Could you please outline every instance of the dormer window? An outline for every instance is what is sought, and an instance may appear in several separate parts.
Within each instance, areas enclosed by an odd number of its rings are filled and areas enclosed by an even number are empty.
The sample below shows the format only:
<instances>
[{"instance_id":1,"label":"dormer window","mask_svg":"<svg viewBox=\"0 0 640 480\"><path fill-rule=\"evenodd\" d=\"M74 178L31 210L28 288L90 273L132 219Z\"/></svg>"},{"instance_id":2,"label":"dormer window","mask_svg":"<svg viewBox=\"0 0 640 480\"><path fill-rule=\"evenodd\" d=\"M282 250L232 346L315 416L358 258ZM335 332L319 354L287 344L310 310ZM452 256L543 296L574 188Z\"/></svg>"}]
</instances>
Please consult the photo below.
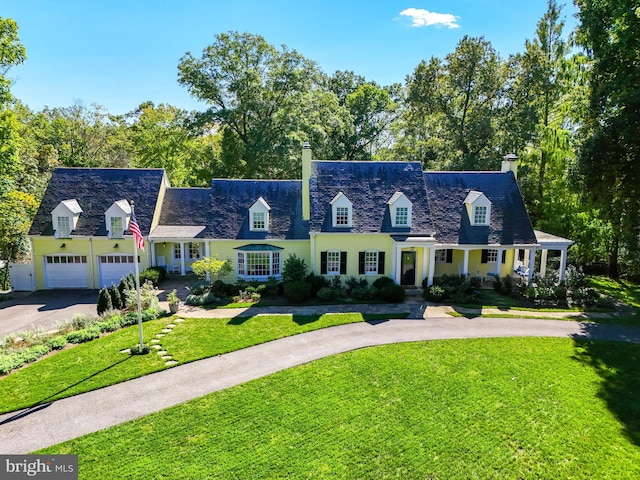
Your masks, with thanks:
<instances>
[{"instance_id":1,"label":"dormer window","mask_svg":"<svg viewBox=\"0 0 640 480\"><path fill-rule=\"evenodd\" d=\"M127 200L123 199L113 203L105 213L105 226L106 224L108 238L123 238L124 232L124 226L128 224L131 213L131 206Z\"/></svg>"},{"instance_id":2,"label":"dormer window","mask_svg":"<svg viewBox=\"0 0 640 480\"><path fill-rule=\"evenodd\" d=\"M61 201L52 212L52 221L55 238L68 238L71 236L71 232L76 229L78 220L82 211L81 207L75 199Z\"/></svg>"},{"instance_id":3,"label":"dormer window","mask_svg":"<svg viewBox=\"0 0 640 480\"><path fill-rule=\"evenodd\" d=\"M340 191L331 202L332 210L332 221L333 227L343 227L347 228L352 226L352 202Z\"/></svg>"},{"instance_id":4,"label":"dormer window","mask_svg":"<svg viewBox=\"0 0 640 480\"><path fill-rule=\"evenodd\" d=\"M412 202L401 192L396 192L388 201L389 208L392 227L411 227L412 213Z\"/></svg>"},{"instance_id":5,"label":"dormer window","mask_svg":"<svg viewBox=\"0 0 640 480\"><path fill-rule=\"evenodd\" d=\"M267 202L260 196L249 209L249 219L250 231L268 231L269 227L269 215L271 208Z\"/></svg>"},{"instance_id":6,"label":"dormer window","mask_svg":"<svg viewBox=\"0 0 640 480\"><path fill-rule=\"evenodd\" d=\"M481 192L471 190L464 201L468 213L470 224L474 226L487 226L490 224L491 206L491 201Z\"/></svg>"},{"instance_id":7,"label":"dormer window","mask_svg":"<svg viewBox=\"0 0 640 480\"><path fill-rule=\"evenodd\" d=\"M484 225L487 224L487 207L485 206L474 206L473 209L473 219L474 217L473 223L476 224L480 224Z\"/></svg>"}]
</instances>

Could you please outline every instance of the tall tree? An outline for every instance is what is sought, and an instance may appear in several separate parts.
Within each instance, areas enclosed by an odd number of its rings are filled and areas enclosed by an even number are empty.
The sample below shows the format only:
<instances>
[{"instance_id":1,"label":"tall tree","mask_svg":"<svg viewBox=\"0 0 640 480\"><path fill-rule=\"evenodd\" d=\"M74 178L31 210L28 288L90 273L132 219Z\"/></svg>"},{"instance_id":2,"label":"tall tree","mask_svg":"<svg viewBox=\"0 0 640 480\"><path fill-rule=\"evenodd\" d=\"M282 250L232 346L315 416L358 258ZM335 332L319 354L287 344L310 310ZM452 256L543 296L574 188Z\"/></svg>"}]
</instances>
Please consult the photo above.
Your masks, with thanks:
<instances>
[{"instance_id":1,"label":"tall tree","mask_svg":"<svg viewBox=\"0 0 640 480\"><path fill-rule=\"evenodd\" d=\"M454 52L446 56L444 60L433 58L428 62L422 61L407 80L408 114L412 120L420 122L428 128L428 136L438 138L432 145L441 147L437 153L440 168L468 169L473 170L490 168L490 163L497 160L495 152L496 131L505 81L505 67L494 48L482 37L474 38L465 36L458 44Z\"/></svg>"},{"instance_id":2,"label":"tall tree","mask_svg":"<svg viewBox=\"0 0 640 480\"><path fill-rule=\"evenodd\" d=\"M299 123L291 118L305 113L302 102L304 97L319 82L319 72L315 64L296 52L285 47L278 49L267 43L263 37L246 33L230 32L216 35L214 43L205 48L200 58L196 58L188 52L182 57L179 66L179 83L185 86L192 95L206 102L210 108L200 116L201 123L217 123L232 129L242 143L247 177L297 177L300 169L298 158L300 145L295 127Z\"/></svg>"},{"instance_id":3,"label":"tall tree","mask_svg":"<svg viewBox=\"0 0 640 480\"><path fill-rule=\"evenodd\" d=\"M570 154L570 132L565 128L566 108L566 100L565 95L569 87L567 82L569 66L567 43L563 36L564 23L561 17L561 9L554 0L549 0L546 12L537 24L536 35L533 40L526 40L524 54L516 56L521 68L514 88L517 105L514 113L521 123L527 126L523 136L530 138L528 151L522 152L524 171L528 174L527 180L532 188L527 193L531 216L534 224L548 217L545 204L550 202L545 188L555 180L564 177L565 160Z\"/></svg>"},{"instance_id":4,"label":"tall tree","mask_svg":"<svg viewBox=\"0 0 640 480\"><path fill-rule=\"evenodd\" d=\"M583 45L592 61L589 85L589 105L581 129L582 142L577 163L577 175L580 190L586 202L596 210L611 229L611 241L609 247L609 268L611 276L618 277L621 251L633 274L640 271L638 256L640 248L640 149L640 45L640 6L637 0L576 0L580 22L577 34L578 42Z\"/></svg>"}]
</instances>

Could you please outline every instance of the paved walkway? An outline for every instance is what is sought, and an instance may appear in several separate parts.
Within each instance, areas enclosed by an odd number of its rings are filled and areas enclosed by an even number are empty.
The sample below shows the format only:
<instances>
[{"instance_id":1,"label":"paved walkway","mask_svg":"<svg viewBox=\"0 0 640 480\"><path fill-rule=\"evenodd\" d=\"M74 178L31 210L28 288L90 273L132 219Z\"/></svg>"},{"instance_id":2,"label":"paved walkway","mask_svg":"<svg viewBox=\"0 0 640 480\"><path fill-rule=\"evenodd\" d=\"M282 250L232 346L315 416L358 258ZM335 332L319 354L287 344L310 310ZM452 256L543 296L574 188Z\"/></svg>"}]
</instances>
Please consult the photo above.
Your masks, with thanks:
<instances>
[{"instance_id":1,"label":"paved walkway","mask_svg":"<svg viewBox=\"0 0 640 480\"><path fill-rule=\"evenodd\" d=\"M119 384L23 411L0 416L0 454L25 453L119 424L207 394L227 388L286 369L332 355L366 347L393 343L440 339L481 338L521 336L584 338L640 343L640 329L569 321L450 317L397 320L350 324L323 329L281 339L222 355L179 366Z\"/></svg>"}]
</instances>

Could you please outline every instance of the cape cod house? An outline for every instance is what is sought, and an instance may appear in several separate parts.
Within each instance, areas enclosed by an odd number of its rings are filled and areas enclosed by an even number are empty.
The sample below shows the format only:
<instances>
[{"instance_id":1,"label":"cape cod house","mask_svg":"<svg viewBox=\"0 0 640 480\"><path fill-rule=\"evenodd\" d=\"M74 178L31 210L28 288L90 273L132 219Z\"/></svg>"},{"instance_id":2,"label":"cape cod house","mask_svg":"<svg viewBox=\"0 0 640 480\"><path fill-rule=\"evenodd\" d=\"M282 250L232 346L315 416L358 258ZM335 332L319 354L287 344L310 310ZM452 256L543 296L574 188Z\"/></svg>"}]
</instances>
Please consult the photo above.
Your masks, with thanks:
<instances>
[{"instance_id":1,"label":"cape cod house","mask_svg":"<svg viewBox=\"0 0 640 480\"><path fill-rule=\"evenodd\" d=\"M562 275L571 241L533 230L516 180L517 160L509 157L497 172L423 172L419 162L369 162L313 161L311 150L306 143L302 151L302 180L245 180L213 179L210 188L172 188L163 169L115 169L59 168L54 171L29 233L32 246L34 288L98 288L116 283L133 269L134 251L128 228L131 216L130 202L134 202L136 217L148 247L137 255L141 270L153 265L165 266L171 273L185 275L195 260L212 255L231 260L233 271L225 281L260 280L280 276L284 260L292 253L304 259L316 275L364 276L372 280L387 275L403 286L417 286L444 274L465 274L487 276L518 274L532 276L536 251L542 250L541 269L545 269L548 250L560 251L560 271Z\"/></svg>"}]
</instances>

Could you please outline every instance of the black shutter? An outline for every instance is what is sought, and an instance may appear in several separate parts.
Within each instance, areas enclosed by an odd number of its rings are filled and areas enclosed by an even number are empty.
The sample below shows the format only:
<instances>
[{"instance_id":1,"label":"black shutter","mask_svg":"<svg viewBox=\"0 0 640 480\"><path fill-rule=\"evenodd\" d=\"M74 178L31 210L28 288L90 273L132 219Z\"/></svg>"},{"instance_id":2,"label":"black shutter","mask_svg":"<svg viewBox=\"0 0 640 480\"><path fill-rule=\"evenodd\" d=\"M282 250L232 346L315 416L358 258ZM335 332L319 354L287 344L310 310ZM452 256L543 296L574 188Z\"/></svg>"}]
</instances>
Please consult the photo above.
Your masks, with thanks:
<instances>
[{"instance_id":1,"label":"black shutter","mask_svg":"<svg viewBox=\"0 0 640 480\"><path fill-rule=\"evenodd\" d=\"M481 258L481 263L486 264L484 263L488 263L488 250L483 248Z\"/></svg>"},{"instance_id":2,"label":"black shutter","mask_svg":"<svg viewBox=\"0 0 640 480\"><path fill-rule=\"evenodd\" d=\"M327 274L327 253L326 251L322 251L321 254L321 274Z\"/></svg>"},{"instance_id":3,"label":"black shutter","mask_svg":"<svg viewBox=\"0 0 640 480\"><path fill-rule=\"evenodd\" d=\"M359 252L359 274L365 274L365 252Z\"/></svg>"},{"instance_id":4,"label":"black shutter","mask_svg":"<svg viewBox=\"0 0 640 480\"><path fill-rule=\"evenodd\" d=\"M379 252L378 253L378 270L377 274L384 275L385 256L385 252L381 251Z\"/></svg>"},{"instance_id":5,"label":"black shutter","mask_svg":"<svg viewBox=\"0 0 640 480\"><path fill-rule=\"evenodd\" d=\"M346 274L347 272L347 252L340 252L340 274Z\"/></svg>"},{"instance_id":6,"label":"black shutter","mask_svg":"<svg viewBox=\"0 0 640 480\"><path fill-rule=\"evenodd\" d=\"M502 257L501 262L503 265L506 261L506 250L503 250L502 253Z\"/></svg>"},{"instance_id":7,"label":"black shutter","mask_svg":"<svg viewBox=\"0 0 640 480\"><path fill-rule=\"evenodd\" d=\"M453 249L447 249L446 252L446 263L452 264L453 254Z\"/></svg>"}]
</instances>

